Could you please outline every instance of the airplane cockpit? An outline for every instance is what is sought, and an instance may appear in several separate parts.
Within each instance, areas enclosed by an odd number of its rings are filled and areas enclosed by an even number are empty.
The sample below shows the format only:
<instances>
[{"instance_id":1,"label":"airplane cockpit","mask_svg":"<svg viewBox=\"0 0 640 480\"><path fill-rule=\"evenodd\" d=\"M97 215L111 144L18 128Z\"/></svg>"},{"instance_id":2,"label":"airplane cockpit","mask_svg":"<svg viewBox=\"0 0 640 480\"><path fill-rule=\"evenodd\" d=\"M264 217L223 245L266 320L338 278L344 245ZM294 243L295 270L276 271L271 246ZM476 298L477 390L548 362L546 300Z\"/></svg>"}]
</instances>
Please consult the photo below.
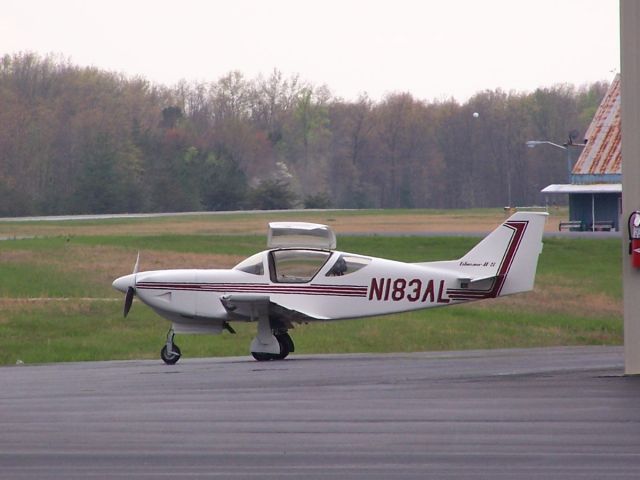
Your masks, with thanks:
<instances>
[{"instance_id":1,"label":"airplane cockpit","mask_svg":"<svg viewBox=\"0 0 640 480\"><path fill-rule=\"evenodd\" d=\"M269 226L268 245L272 250L256 254L244 260L234 268L243 272L262 276L268 270L270 280L275 283L308 283L313 279L324 269L326 277L335 277L347 275L356 272L370 263L371 259L363 256L334 252L336 245L335 235L329 227L324 225L296 222L271 222Z\"/></svg>"},{"instance_id":2,"label":"airplane cockpit","mask_svg":"<svg viewBox=\"0 0 640 480\"><path fill-rule=\"evenodd\" d=\"M246 259L234 267L233 269L260 276L265 275L265 263L269 264L268 269L270 280L275 283L307 283L316 277L327 264L323 277L335 277L348 275L357 271L368 265L372 261L368 257L324 250L287 248L258 253Z\"/></svg>"}]
</instances>

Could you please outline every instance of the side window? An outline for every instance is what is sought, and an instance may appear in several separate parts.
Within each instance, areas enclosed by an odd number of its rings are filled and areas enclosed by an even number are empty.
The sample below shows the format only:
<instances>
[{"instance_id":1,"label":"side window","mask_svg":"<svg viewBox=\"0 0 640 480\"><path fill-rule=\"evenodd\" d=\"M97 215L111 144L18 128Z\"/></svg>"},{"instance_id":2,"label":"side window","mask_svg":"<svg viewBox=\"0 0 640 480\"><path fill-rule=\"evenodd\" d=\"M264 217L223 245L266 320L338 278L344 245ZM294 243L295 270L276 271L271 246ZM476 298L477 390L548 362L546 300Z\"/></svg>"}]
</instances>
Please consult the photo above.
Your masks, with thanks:
<instances>
[{"instance_id":1,"label":"side window","mask_svg":"<svg viewBox=\"0 0 640 480\"><path fill-rule=\"evenodd\" d=\"M370 258L363 257L352 255L346 255L342 254L336 261L331 269L326 274L326 276L341 276L350 274L355 272L366 266L371 262Z\"/></svg>"},{"instance_id":2,"label":"side window","mask_svg":"<svg viewBox=\"0 0 640 480\"><path fill-rule=\"evenodd\" d=\"M261 253L252 256L246 259L233 268L250 274L259 275L264 275L263 254Z\"/></svg>"},{"instance_id":3,"label":"side window","mask_svg":"<svg viewBox=\"0 0 640 480\"><path fill-rule=\"evenodd\" d=\"M330 252L311 250L278 250L271 252L273 264L271 276L272 281L276 282L295 283L305 283L310 281L322 267L330 256Z\"/></svg>"}]
</instances>

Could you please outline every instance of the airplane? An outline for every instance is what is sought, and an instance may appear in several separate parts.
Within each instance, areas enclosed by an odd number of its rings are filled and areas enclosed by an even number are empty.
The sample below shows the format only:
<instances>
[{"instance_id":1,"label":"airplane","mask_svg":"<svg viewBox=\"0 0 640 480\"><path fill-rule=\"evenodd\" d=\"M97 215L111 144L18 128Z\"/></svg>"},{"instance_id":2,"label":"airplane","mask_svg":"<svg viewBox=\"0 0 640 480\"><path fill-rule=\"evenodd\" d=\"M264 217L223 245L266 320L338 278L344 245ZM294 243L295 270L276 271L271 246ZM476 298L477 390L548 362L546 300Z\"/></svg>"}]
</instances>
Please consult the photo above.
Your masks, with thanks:
<instances>
[{"instance_id":1,"label":"airplane","mask_svg":"<svg viewBox=\"0 0 640 480\"><path fill-rule=\"evenodd\" d=\"M542 212L516 212L458 260L410 263L338 251L334 231L326 225L300 222L269 222L267 250L254 254L230 269L190 269L139 271L139 253L132 273L118 278L112 283L115 289L125 293L124 316L128 316L134 296L172 323L160 356L166 364L174 364L181 358L181 351L174 341L175 334L235 332L229 322L257 322L257 333L250 345L250 353L258 361L282 360L296 349L289 333L295 324L369 317L458 304L533 290L538 258L542 250L542 235L547 214Z\"/></svg>"}]
</instances>

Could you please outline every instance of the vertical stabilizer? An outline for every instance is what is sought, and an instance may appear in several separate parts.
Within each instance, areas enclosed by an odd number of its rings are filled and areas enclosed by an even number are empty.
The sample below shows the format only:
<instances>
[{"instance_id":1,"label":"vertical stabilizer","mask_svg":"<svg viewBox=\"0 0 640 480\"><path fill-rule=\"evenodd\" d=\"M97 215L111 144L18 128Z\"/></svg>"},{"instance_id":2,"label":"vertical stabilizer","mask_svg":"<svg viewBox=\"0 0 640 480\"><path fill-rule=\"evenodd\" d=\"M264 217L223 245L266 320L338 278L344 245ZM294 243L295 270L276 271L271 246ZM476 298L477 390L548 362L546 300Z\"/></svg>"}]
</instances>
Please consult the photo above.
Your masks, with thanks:
<instances>
[{"instance_id":1,"label":"vertical stabilizer","mask_svg":"<svg viewBox=\"0 0 640 480\"><path fill-rule=\"evenodd\" d=\"M478 256L491 255L497 260L496 283L494 290L495 296L507 295L520 292L528 291L533 289L539 256L542 251L542 237L546 220L548 214L539 212L517 212L481 242L463 258L472 260Z\"/></svg>"},{"instance_id":2,"label":"vertical stabilizer","mask_svg":"<svg viewBox=\"0 0 640 480\"><path fill-rule=\"evenodd\" d=\"M444 262L436 262L429 265L456 271L461 281L461 287L449 290L448 294L455 300L473 300L500 296L532 290L533 289L539 254L542 250L542 239L547 213L539 212L516 212L459 260Z\"/></svg>"}]
</instances>

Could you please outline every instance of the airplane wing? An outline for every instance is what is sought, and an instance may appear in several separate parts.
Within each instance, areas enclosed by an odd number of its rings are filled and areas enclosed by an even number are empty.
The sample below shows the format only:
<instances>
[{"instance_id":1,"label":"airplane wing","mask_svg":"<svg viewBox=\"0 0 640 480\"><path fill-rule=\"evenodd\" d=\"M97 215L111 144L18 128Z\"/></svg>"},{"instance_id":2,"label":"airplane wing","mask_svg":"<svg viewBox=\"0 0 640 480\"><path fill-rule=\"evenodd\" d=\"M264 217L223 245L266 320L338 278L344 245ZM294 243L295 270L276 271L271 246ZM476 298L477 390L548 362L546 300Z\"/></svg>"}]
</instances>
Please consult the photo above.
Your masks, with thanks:
<instances>
[{"instance_id":1,"label":"airplane wing","mask_svg":"<svg viewBox=\"0 0 640 480\"><path fill-rule=\"evenodd\" d=\"M226 310L231 320L248 321L256 321L262 317L268 316L269 312L270 299L269 296L257 295L225 295L220 298L221 303Z\"/></svg>"},{"instance_id":2,"label":"airplane wing","mask_svg":"<svg viewBox=\"0 0 640 480\"><path fill-rule=\"evenodd\" d=\"M324 318L310 315L298 310L291 309L271 301L270 296L258 295L235 294L222 296L220 300L222 304L227 311L231 320L246 321L256 321L261 317L267 317L273 321L281 322L285 328L293 328L293 323L302 323L319 320L327 320Z\"/></svg>"}]
</instances>

